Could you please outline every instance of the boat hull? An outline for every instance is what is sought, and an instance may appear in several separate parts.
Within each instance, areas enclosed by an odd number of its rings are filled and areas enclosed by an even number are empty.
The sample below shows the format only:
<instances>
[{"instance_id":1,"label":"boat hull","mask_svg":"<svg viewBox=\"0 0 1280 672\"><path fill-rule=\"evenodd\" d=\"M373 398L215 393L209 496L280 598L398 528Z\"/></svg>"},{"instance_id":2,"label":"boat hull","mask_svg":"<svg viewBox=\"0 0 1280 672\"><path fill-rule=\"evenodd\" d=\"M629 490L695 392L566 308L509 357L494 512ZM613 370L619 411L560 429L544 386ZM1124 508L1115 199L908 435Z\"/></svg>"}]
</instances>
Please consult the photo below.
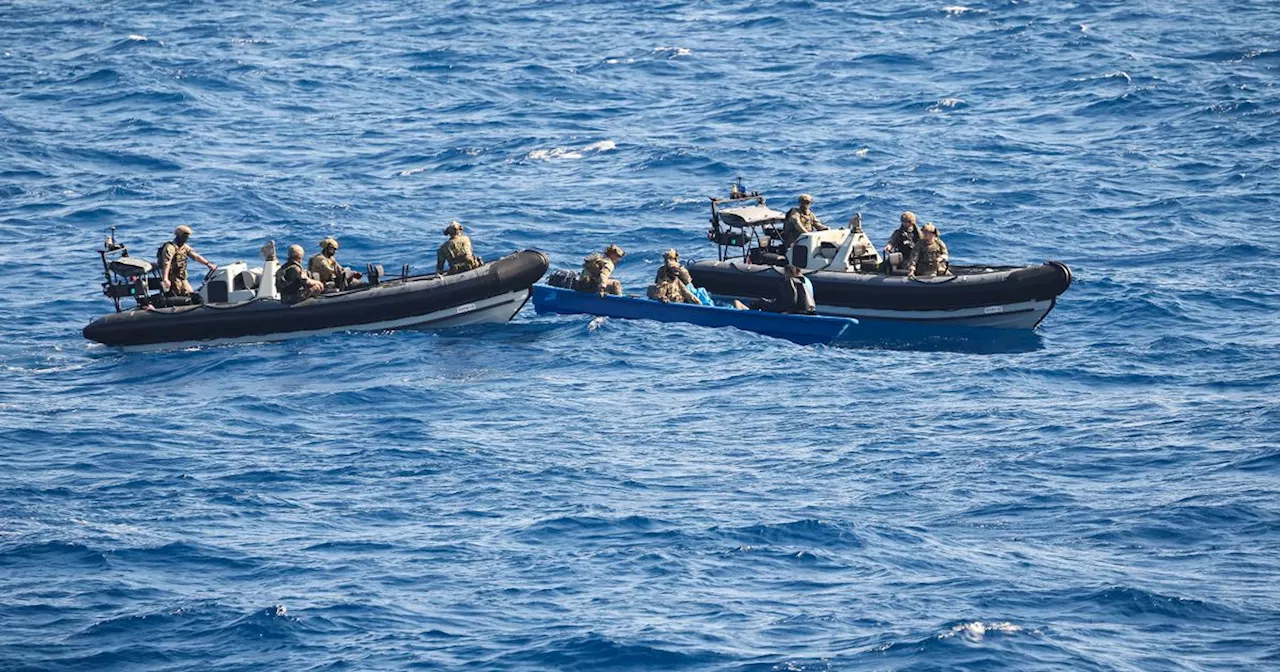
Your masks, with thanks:
<instances>
[{"instance_id":1,"label":"boat hull","mask_svg":"<svg viewBox=\"0 0 1280 672\"><path fill-rule=\"evenodd\" d=\"M1069 268L1057 261L1033 267L994 269L982 272L961 268L959 274L932 278L916 278L871 274L817 271L807 274L813 285L819 314L851 317L866 321L908 322L941 326L983 327L1033 330L1055 306L1057 297L1069 287L1072 278ZM772 296L780 280L781 268L734 261L702 261L688 266L694 282L720 299L749 299Z\"/></svg>"},{"instance_id":2,"label":"boat hull","mask_svg":"<svg viewBox=\"0 0 1280 672\"><path fill-rule=\"evenodd\" d=\"M533 305L538 314L585 314L628 319L646 319L664 322L678 322L710 327L733 327L806 345L842 340L858 321L844 318L773 313L679 303L664 303L647 299L594 294L537 284L533 289Z\"/></svg>"},{"instance_id":3,"label":"boat hull","mask_svg":"<svg viewBox=\"0 0 1280 672\"><path fill-rule=\"evenodd\" d=\"M292 305L264 299L229 305L206 305L149 311L137 309L100 317L84 329L84 337L102 344L129 349L159 349L197 345L283 340L343 331L364 331L406 328L438 328L509 321L529 299L531 288L547 270L549 261L544 253L526 250L503 258L466 273L447 276L422 276L385 281L377 286L312 298Z\"/></svg>"}]
</instances>

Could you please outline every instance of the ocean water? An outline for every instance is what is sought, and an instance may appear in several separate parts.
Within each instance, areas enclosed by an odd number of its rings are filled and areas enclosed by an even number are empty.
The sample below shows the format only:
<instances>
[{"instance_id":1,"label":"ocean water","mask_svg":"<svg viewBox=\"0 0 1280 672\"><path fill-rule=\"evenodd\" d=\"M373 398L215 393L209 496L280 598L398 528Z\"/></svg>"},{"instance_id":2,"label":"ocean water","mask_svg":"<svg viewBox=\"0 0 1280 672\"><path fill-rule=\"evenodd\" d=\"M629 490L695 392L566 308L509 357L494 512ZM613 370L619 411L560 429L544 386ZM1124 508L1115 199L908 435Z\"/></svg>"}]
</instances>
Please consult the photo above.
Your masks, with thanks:
<instances>
[{"instance_id":1,"label":"ocean water","mask_svg":"<svg viewBox=\"0 0 1280 672\"><path fill-rule=\"evenodd\" d=\"M446 1L18 2L0 2L0 670L472 669L477 670L1267 670L1280 668L1280 326L1276 230L1280 185L1280 5L1244 0L917 3ZM1011 341L990 336L848 348L812 347L699 327L521 313L511 324L451 331L339 335L279 343L129 355L85 342L79 329L111 307L100 294L97 249L108 226L143 257L186 222L195 248L217 263L253 258L265 239L308 246L334 234L346 264L429 267L447 221L461 220L485 258L537 247L564 268L611 242L628 249L618 276L639 290L667 247L706 258L707 199L739 177L783 207L804 191L831 224L859 211L879 244L906 208L939 225L956 261L1025 264L1064 260L1077 279L1036 333Z\"/></svg>"}]
</instances>

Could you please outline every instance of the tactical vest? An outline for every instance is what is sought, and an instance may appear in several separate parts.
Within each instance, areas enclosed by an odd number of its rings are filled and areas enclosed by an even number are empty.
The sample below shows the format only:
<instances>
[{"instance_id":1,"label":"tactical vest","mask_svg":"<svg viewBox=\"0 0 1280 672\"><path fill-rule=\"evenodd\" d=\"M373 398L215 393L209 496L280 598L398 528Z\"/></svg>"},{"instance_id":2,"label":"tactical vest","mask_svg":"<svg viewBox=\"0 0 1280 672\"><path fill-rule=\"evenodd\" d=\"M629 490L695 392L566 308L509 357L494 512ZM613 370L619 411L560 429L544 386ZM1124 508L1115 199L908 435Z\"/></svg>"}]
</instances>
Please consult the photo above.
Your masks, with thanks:
<instances>
[{"instance_id":1,"label":"tactical vest","mask_svg":"<svg viewBox=\"0 0 1280 672\"><path fill-rule=\"evenodd\" d=\"M168 241L160 246L157 250L157 267L162 269L164 252L167 247L172 247L173 249L169 272L167 279L171 281L183 280L187 280L187 253L189 249L186 245L178 246L174 241Z\"/></svg>"},{"instance_id":2,"label":"tactical vest","mask_svg":"<svg viewBox=\"0 0 1280 672\"><path fill-rule=\"evenodd\" d=\"M300 262L291 260L277 270L275 276L275 281L277 290L281 296L282 302L291 303L297 302L306 278L306 273ZM292 267L298 269L298 278L292 282L286 278L286 271Z\"/></svg>"}]
</instances>

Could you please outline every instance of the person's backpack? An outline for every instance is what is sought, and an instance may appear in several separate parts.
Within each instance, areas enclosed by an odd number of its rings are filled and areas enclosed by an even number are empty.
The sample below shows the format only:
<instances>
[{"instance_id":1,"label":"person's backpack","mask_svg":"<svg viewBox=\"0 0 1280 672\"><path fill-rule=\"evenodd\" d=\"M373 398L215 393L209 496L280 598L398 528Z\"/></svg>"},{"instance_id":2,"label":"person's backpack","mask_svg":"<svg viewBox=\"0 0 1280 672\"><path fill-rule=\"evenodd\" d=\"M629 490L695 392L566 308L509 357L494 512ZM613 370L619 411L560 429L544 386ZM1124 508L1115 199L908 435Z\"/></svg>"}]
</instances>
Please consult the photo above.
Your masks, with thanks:
<instances>
[{"instance_id":1,"label":"person's backpack","mask_svg":"<svg viewBox=\"0 0 1280 672\"><path fill-rule=\"evenodd\" d=\"M156 255L156 261L157 259L156 268L161 270L163 267L162 255L166 247L170 246L174 246L174 254L176 254L176 244L171 241L167 241L157 248Z\"/></svg>"}]
</instances>

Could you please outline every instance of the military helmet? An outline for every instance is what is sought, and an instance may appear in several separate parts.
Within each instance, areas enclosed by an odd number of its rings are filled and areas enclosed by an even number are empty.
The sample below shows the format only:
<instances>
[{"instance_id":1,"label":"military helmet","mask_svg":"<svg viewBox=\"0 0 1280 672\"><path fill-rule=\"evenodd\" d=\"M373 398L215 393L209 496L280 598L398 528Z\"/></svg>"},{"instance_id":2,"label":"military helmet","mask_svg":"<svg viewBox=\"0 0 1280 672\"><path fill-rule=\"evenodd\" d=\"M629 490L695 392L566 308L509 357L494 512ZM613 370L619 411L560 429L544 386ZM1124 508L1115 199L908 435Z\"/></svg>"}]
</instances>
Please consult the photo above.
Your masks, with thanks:
<instances>
[{"instance_id":1,"label":"military helmet","mask_svg":"<svg viewBox=\"0 0 1280 672\"><path fill-rule=\"evenodd\" d=\"M319 242L319 246L322 251L327 249L338 250L339 248L339 243L334 237L326 237Z\"/></svg>"},{"instance_id":2,"label":"military helmet","mask_svg":"<svg viewBox=\"0 0 1280 672\"><path fill-rule=\"evenodd\" d=\"M189 237L193 233L191 228L187 225L183 224L175 228L174 233L175 236L185 235Z\"/></svg>"},{"instance_id":3,"label":"military helmet","mask_svg":"<svg viewBox=\"0 0 1280 672\"><path fill-rule=\"evenodd\" d=\"M912 211L906 211L901 214L900 221L903 223L909 223L914 226L917 222L917 216Z\"/></svg>"},{"instance_id":4,"label":"military helmet","mask_svg":"<svg viewBox=\"0 0 1280 672\"><path fill-rule=\"evenodd\" d=\"M679 255L677 251L673 248L666 251L663 255L664 260L669 260L678 261Z\"/></svg>"},{"instance_id":5,"label":"military helmet","mask_svg":"<svg viewBox=\"0 0 1280 672\"><path fill-rule=\"evenodd\" d=\"M804 193L799 195L798 201L804 203L812 203L814 199L810 194Z\"/></svg>"},{"instance_id":6,"label":"military helmet","mask_svg":"<svg viewBox=\"0 0 1280 672\"><path fill-rule=\"evenodd\" d=\"M931 221L922 227L922 231L931 233L938 234L938 229Z\"/></svg>"},{"instance_id":7,"label":"military helmet","mask_svg":"<svg viewBox=\"0 0 1280 672\"><path fill-rule=\"evenodd\" d=\"M620 258L626 255L622 248L615 244L611 244L605 248L604 253L606 255L614 255L620 257Z\"/></svg>"},{"instance_id":8,"label":"military helmet","mask_svg":"<svg viewBox=\"0 0 1280 672\"><path fill-rule=\"evenodd\" d=\"M454 220L444 229L444 235L451 235L455 232L460 233L464 230L462 226L458 221Z\"/></svg>"}]
</instances>

